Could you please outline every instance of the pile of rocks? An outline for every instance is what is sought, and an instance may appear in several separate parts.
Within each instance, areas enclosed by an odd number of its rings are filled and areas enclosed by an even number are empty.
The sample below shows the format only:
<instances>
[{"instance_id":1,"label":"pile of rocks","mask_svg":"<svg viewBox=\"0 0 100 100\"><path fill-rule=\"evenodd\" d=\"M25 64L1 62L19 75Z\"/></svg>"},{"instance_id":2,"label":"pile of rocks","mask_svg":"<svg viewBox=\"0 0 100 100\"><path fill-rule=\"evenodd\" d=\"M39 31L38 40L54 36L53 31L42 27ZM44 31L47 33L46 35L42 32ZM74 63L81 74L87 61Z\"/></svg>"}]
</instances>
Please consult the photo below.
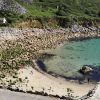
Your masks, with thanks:
<instances>
[{"instance_id":1,"label":"pile of rocks","mask_svg":"<svg viewBox=\"0 0 100 100\"><path fill-rule=\"evenodd\" d=\"M98 34L96 30L95 32L93 31L89 32L89 31L87 28L88 33L87 31L85 35L83 31L81 34L79 30L79 32L75 32L75 33L71 31L71 28L67 28L65 29L61 28L57 29L41 29L35 28L27 29L29 28L25 29L11 28L5 27L7 28L3 27L5 28L0 28L0 43L2 43L2 41L8 40L12 40L25 39L25 43L24 44L28 41L28 45L29 43L33 45L36 50L37 48L37 50L41 48L41 49L45 49L54 47L58 45L59 44L63 43L64 41L73 40L81 40L89 38L96 38L100 37L100 35L99 32Z\"/></svg>"},{"instance_id":2,"label":"pile of rocks","mask_svg":"<svg viewBox=\"0 0 100 100\"><path fill-rule=\"evenodd\" d=\"M71 31L74 33L78 32L81 33L86 33L95 32L99 33L100 32L100 28L99 27L91 26L86 27L80 26L76 24L74 25L72 25Z\"/></svg>"}]
</instances>

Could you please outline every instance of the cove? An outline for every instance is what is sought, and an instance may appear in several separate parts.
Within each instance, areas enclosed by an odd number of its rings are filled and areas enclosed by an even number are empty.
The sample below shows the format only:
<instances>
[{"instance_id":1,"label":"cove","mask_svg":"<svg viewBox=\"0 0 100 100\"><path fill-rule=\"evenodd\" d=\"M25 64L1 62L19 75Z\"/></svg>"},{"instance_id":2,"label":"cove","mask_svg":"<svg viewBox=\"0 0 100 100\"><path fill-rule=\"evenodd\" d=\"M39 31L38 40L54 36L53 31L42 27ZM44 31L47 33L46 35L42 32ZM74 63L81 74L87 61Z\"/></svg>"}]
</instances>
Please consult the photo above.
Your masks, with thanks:
<instances>
[{"instance_id":1,"label":"cove","mask_svg":"<svg viewBox=\"0 0 100 100\"><path fill-rule=\"evenodd\" d=\"M52 50L49 50L49 53L52 53L56 55L56 56L53 57L48 60L48 59L44 61L44 63L46 66L48 72L50 71L60 75L62 75L66 77L81 77L81 74L77 71L84 65L90 65L98 67L100 66L100 39L88 39L90 40L78 41L66 42L65 44Z\"/></svg>"}]
</instances>

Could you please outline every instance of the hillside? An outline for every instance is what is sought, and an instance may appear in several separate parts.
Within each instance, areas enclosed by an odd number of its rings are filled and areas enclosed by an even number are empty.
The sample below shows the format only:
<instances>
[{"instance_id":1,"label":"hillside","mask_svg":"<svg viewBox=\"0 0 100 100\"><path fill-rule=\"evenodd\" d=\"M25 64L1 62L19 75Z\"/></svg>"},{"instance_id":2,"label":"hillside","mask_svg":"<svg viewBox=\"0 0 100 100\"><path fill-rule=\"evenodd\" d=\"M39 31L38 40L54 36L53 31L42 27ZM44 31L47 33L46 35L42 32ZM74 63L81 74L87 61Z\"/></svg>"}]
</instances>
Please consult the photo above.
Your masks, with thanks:
<instances>
[{"instance_id":1,"label":"hillside","mask_svg":"<svg viewBox=\"0 0 100 100\"><path fill-rule=\"evenodd\" d=\"M35 18L39 18L39 21L44 21L44 19L48 19L47 20L50 18L56 18L56 19L58 22L60 18L60 23L62 23L66 21L68 22L72 22L74 20L78 21L91 20L96 20L97 22L100 21L100 0L83 0L85 1L81 0L1 0L0 3L0 7L1 13L0 11L0 16L5 17L7 17L10 23L14 22L21 19L21 20L25 19L26 21L26 19ZM22 15L18 15L17 13L24 14ZM2 9L3 8L5 9ZM11 12L8 12L9 11ZM63 19L65 20L62 20Z\"/></svg>"},{"instance_id":2,"label":"hillside","mask_svg":"<svg viewBox=\"0 0 100 100\"><path fill-rule=\"evenodd\" d=\"M100 17L99 15L100 13L100 0L15 0L18 2L22 5L27 9L28 9L29 13L30 13L35 16L82 16L86 17L84 16L96 17Z\"/></svg>"}]
</instances>

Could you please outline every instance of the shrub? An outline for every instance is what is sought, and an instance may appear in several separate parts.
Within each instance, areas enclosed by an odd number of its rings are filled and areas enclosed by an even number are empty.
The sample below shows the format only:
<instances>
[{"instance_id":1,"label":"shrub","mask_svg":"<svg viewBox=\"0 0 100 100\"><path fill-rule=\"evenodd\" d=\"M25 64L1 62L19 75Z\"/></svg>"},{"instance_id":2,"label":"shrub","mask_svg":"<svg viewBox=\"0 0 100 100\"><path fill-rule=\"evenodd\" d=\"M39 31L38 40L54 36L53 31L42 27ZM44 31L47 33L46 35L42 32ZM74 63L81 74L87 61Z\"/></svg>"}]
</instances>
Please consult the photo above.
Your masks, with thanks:
<instances>
[{"instance_id":1,"label":"shrub","mask_svg":"<svg viewBox=\"0 0 100 100\"><path fill-rule=\"evenodd\" d=\"M100 10L98 13L98 17L100 17Z\"/></svg>"}]
</instances>

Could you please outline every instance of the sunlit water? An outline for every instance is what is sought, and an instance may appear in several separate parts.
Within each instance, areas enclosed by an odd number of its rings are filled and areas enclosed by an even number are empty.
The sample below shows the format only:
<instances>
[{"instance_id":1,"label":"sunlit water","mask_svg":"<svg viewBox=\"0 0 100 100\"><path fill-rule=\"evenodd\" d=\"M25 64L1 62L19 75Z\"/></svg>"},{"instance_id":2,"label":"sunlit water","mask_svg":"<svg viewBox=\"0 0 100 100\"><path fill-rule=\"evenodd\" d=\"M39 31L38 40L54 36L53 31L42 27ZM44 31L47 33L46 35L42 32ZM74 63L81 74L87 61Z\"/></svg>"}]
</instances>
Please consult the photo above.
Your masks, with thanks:
<instances>
[{"instance_id":1,"label":"sunlit water","mask_svg":"<svg viewBox=\"0 0 100 100\"><path fill-rule=\"evenodd\" d=\"M48 71L51 71L58 74L63 75L67 77L74 77L81 76L81 74L77 71L81 68L82 68L83 65L87 65L100 66L100 39L93 39L89 40L80 41L74 42L76 41L72 42L68 43L68 42L64 44L64 45L53 50L50 50L50 52L55 54L57 55L52 58L53 59L45 60L44 62L46 66Z\"/></svg>"}]
</instances>

